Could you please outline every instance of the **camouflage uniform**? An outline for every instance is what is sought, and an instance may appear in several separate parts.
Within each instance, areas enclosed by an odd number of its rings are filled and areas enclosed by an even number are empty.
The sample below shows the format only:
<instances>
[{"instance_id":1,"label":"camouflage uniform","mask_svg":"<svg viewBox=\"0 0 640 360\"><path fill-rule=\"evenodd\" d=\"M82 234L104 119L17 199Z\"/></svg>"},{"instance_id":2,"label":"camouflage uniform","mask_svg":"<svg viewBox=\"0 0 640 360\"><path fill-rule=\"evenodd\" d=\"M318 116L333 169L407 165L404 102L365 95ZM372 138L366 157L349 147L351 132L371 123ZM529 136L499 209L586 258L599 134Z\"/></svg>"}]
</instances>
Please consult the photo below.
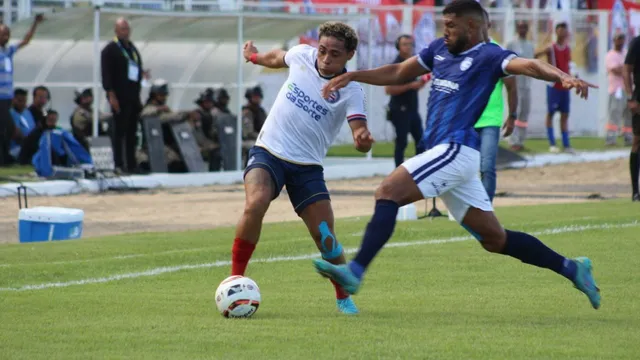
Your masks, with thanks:
<instances>
[{"instance_id":1,"label":"camouflage uniform","mask_svg":"<svg viewBox=\"0 0 640 360\"><path fill-rule=\"evenodd\" d=\"M93 136L93 112L91 108L88 109L78 105L74 110L71 116L71 121L72 133L77 140L89 151L89 143L87 139ZM101 114L99 117L99 128L102 124L109 115Z\"/></svg>"},{"instance_id":2,"label":"camouflage uniform","mask_svg":"<svg viewBox=\"0 0 640 360\"><path fill-rule=\"evenodd\" d=\"M217 130L214 118L211 114L200 108L193 111L198 114L200 119L196 120L190 118L189 122L191 126L193 134L202 156L205 161L209 162L211 170L215 171L220 170L220 145L217 139ZM207 134L203 125L206 121L212 126L209 134ZM212 130L215 134L211 134Z\"/></svg>"},{"instance_id":3,"label":"camouflage uniform","mask_svg":"<svg viewBox=\"0 0 640 360\"><path fill-rule=\"evenodd\" d=\"M250 147L254 145L259 135L259 133L267 117L266 111L262 107L249 104L242 107L242 111L243 129L242 127L243 148L249 149Z\"/></svg>"},{"instance_id":4,"label":"camouflage uniform","mask_svg":"<svg viewBox=\"0 0 640 360\"><path fill-rule=\"evenodd\" d=\"M144 106L140 115L140 118L157 116L162 123L178 122L184 119L186 114L182 113L175 113L171 111L167 112L162 109L163 105L158 105L151 103L149 103ZM164 155L168 165L173 163L182 162L182 159L178 152L173 148L165 144L164 149ZM150 162L149 161L148 151L145 140L142 147L137 151L136 156L138 164Z\"/></svg>"},{"instance_id":5,"label":"camouflage uniform","mask_svg":"<svg viewBox=\"0 0 640 360\"><path fill-rule=\"evenodd\" d=\"M90 110L80 106L76 107L71 116L71 121L72 133L78 142L83 145L85 149L89 150L89 144L87 138L92 137L93 125L93 115Z\"/></svg>"}]
</instances>

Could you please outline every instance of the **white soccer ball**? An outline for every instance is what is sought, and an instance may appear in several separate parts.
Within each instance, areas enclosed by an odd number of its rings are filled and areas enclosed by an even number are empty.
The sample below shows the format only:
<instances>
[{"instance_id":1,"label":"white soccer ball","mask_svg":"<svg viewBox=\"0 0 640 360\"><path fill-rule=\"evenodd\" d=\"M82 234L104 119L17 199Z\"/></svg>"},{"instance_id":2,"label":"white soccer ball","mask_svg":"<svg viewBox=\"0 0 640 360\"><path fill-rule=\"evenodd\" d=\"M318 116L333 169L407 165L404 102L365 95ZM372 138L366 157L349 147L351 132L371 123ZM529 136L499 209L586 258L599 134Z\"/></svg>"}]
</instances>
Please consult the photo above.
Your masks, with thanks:
<instances>
[{"instance_id":1,"label":"white soccer ball","mask_svg":"<svg viewBox=\"0 0 640 360\"><path fill-rule=\"evenodd\" d=\"M234 275L227 278L220 283L215 293L215 300L217 308L224 317L233 318L246 318L250 317L257 311L261 301L261 295L258 285L250 278L238 275Z\"/></svg>"}]
</instances>

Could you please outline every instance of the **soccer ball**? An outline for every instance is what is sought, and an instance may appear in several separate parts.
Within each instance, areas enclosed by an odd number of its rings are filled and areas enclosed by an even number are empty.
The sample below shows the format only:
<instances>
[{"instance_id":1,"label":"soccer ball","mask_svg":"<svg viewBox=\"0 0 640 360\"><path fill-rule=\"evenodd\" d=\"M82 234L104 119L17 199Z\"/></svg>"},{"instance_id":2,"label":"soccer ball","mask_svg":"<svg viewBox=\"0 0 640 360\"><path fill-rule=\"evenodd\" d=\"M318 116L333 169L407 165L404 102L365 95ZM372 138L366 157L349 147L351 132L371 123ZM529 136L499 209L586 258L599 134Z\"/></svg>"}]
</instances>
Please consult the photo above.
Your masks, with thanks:
<instances>
[{"instance_id":1,"label":"soccer ball","mask_svg":"<svg viewBox=\"0 0 640 360\"><path fill-rule=\"evenodd\" d=\"M261 295L258 285L250 278L238 275L234 275L227 278L220 283L215 293L215 300L217 308L224 317L231 318L246 318L250 317L257 311L261 301Z\"/></svg>"}]
</instances>

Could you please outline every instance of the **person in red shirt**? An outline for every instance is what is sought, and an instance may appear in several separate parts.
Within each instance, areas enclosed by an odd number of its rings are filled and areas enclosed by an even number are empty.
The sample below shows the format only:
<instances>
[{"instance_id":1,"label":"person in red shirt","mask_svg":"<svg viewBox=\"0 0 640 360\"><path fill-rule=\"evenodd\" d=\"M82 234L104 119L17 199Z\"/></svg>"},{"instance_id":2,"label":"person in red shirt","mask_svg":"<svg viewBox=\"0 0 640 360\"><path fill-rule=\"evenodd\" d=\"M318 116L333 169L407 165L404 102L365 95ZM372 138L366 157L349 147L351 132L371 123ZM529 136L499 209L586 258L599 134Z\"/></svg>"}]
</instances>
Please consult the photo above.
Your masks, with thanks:
<instances>
[{"instance_id":1,"label":"person in red shirt","mask_svg":"<svg viewBox=\"0 0 640 360\"><path fill-rule=\"evenodd\" d=\"M560 152L556 145L553 124L553 117L556 112L560 112L560 121L562 136L562 141L565 152L573 153L570 143L568 128L568 120L570 108L570 91L563 88L562 83L556 83L552 86L547 86L547 95L548 111L546 120L547 134L550 145L550 151L555 153ZM536 58L546 55L549 63L566 73L571 73L571 51L568 45L568 31L567 24L563 22L557 24L555 29L557 41L548 47L535 53Z\"/></svg>"}]
</instances>

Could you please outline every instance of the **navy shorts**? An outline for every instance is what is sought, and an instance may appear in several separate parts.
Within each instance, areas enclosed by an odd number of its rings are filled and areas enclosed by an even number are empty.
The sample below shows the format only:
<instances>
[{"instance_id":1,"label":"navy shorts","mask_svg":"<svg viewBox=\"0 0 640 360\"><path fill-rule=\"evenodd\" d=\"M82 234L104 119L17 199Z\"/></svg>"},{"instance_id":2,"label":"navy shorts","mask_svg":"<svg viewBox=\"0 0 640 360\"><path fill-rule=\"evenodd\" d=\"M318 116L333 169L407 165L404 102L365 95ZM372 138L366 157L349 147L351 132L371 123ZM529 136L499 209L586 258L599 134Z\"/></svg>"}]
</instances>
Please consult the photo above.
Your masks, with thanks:
<instances>
[{"instance_id":1,"label":"navy shorts","mask_svg":"<svg viewBox=\"0 0 640 360\"><path fill-rule=\"evenodd\" d=\"M252 168L261 168L267 170L270 174L275 185L275 189L273 199L276 199L285 185L291 203L298 216L308 206L321 200L329 200L330 196L324 180L323 167L319 165L302 165L289 162L281 159L273 155L262 147L254 146L250 149L248 164L244 172L244 177Z\"/></svg>"},{"instance_id":2,"label":"navy shorts","mask_svg":"<svg viewBox=\"0 0 640 360\"><path fill-rule=\"evenodd\" d=\"M565 113L570 113L570 90L565 90L557 89L551 86L547 86L547 96L548 114L554 115L556 112Z\"/></svg>"}]
</instances>

